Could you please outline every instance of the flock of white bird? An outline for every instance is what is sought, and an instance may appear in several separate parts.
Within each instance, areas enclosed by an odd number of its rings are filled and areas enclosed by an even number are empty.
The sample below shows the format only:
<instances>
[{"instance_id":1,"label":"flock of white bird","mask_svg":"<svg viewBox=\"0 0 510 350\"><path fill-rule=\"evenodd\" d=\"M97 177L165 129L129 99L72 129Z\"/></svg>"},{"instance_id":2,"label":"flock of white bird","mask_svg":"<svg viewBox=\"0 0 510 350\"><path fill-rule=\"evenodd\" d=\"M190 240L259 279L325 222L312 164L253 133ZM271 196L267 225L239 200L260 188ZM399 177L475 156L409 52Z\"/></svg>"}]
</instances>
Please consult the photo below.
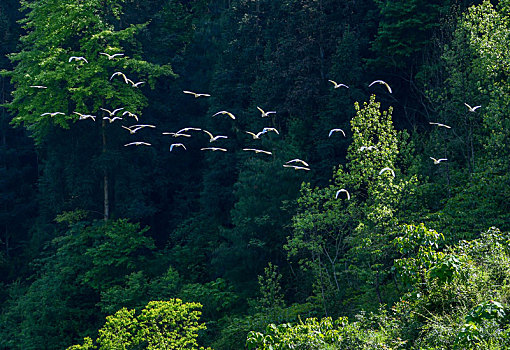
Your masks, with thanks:
<instances>
[{"instance_id":1,"label":"flock of white bird","mask_svg":"<svg viewBox=\"0 0 510 350\"><path fill-rule=\"evenodd\" d=\"M215 142L221 139L227 139L229 136L221 135L214 135L205 129L193 127L187 127L175 132L163 132L162 135L169 135L175 138L181 137L188 138L192 136L190 132L195 131L203 132L209 136L209 142ZM118 108L111 110L101 107L100 109L109 115L102 118L112 124L117 120L124 120L124 117L129 117L134 119L138 122L139 120L137 115L122 108ZM300 170L309 171L310 167L308 163L301 159L296 158L286 162L282 167ZM146 82L141 81L136 83L127 77L124 73L117 71L110 76L110 81L117 76L121 77L126 84L131 84L132 88L137 88ZM261 136L269 132L273 132L279 135L278 129L271 127L264 127L262 131L258 132L244 131L248 134L252 136L253 140L260 140ZM131 126L121 125L121 127L127 130L131 134L135 134L140 130L147 128L156 128L156 125L144 124L136 124ZM272 152L266 150L255 148L242 148L243 151L272 155ZM183 93L191 95L195 98L202 98L209 97L212 95L205 93L197 93L192 91L184 90ZM76 111L72 113L79 116L79 120L91 119L95 121L97 117L93 115L80 113ZM143 141L135 141L126 144L123 146L151 146L151 143ZM376 80L367 86L370 87L375 84L380 84L386 87L389 93L392 93L392 89L387 83L382 80ZM202 147L200 151L216 151L227 152L227 148L217 147ZM262 118L268 117L272 114L276 114L276 111L265 111L260 107L256 106ZM168 151L172 152L178 148L187 149L183 143L171 143ZM235 115L228 111L222 110L211 116L225 115L235 121ZM336 133L340 133L346 138L346 133L341 128L334 128L329 131L328 138ZM102 52L99 55L104 55L110 60L124 56L123 53L110 54ZM67 62L80 61L88 63L87 58L80 56L71 56ZM341 193L345 193L348 201L351 197L347 189L342 188L336 192L335 199L337 199ZM350 88L347 85L330 80L327 80L333 84L334 89L341 88ZM393 169L386 167L380 170L379 175L388 172L395 178L395 173ZM55 112L47 112L40 115L54 117L58 115L66 115L62 112L59 111ZM369 146L360 146L359 152L374 150L378 147L371 145ZM448 160L445 158L437 158L430 157L435 165ZM464 103L469 112L474 112L482 106L476 106L472 107L466 103ZM441 123L431 122L429 124L448 129L452 127ZM45 89L48 87L41 85L31 85L30 87L38 89Z\"/></svg>"}]
</instances>

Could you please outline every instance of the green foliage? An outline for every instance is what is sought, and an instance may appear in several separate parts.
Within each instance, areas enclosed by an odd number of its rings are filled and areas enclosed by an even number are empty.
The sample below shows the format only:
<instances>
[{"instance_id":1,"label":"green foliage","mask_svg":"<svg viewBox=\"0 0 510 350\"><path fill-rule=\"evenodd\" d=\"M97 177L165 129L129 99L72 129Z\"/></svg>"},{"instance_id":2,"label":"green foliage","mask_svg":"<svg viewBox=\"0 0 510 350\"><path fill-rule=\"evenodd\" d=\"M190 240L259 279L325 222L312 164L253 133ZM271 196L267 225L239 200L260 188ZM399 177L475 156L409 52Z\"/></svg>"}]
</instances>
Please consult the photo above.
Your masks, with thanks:
<instances>
[{"instance_id":1,"label":"green foliage","mask_svg":"<svg viewBox=\"0 0 510 350\"><path fill-rule=\"evenodd\" d=\"M300 210L294 219L294 232L286 246L290 257L297 257L301 266L313 273L318 299L326 310L332 305L340 306L335 299L340 298L352 308L357 303L366 305L377 301L382 303L396 297L391 294L383 295L383 286L391 281L392 250L391 243L395 227L415 205L412 196L417 182L416 177L411 176L406 179L396 166L399 161L398 155L401 142L391 122L391 110L380 113L380 106L373 95L369 102L364 104L363 108L356 104L356 115L351 122L353 140L348 149L346 170L340 166L334 175L334 185L321 189L313 189L305 185L302 190L302 196L299 200ZM338 193L338 199L335 198L338 190L343 188L350 192L351 199L347 200L344 193ZM395 178L387 172L379 173L385 166L393 169L396 174Z\"/></svg>"},{"instance_id":2,"label":"green foliage","mask_svg":"<svg viewBox=\"0 0 510 350\"><path fill-rule=\"evenodd\" d=\"M121 301L111 299L111 293L118 285L122 285L127 275L133 274L143 268L154 247L152 240L144 235L148 229L140 229L139 225L130 223L126 220L105 222L101 221L92 223L78 222L72 225L60 236L54 239L45 254L44 258L34 261L35 272L32 283L27 287L11 286L10 298L1 317L3 326L0 330L2 345L14 348L36 349L45 348L63 348L79 335L91 333L98 325L101 315L97 305L100 300L101 308L110 311L112 307L108 302L119 304L130 303L129 294Z\"/></svg>"},{"instance_id":3,"label":"green foliage","mask_svg":"<svg viewBox=\"0 0 510 350\"><path fill-rule=\"evenodd\" d=\"M184 303L179 299L171 299L167 301L151 301L136 315L134 309L130 310L123 308L112 315L107 317L105 325L98 331L99 337L93 342L91 338L84 338L84 345L73 345L67 350L88 349L205 349L197 344L198 332L206 328L204 324L199 323L201 305L197 303Z\"/></svg>"},{"instance_id":4,"label":"green foliage","mask_svg":"<svg viewBox=\"0 0 510 350\"><path fill-rule=\"evenodd\" d=\"M23 44L21 52L9 56L16 66L12 74L12 81L17 86L13 94L13 101L9 106L16 115L13 119L14 124L23 125L33 132L37 142L41 142L51 123L67 129L72 121L77 120L77 116L71 113L75 111L85 114L96 114L106 101L110 107L116 108L120 105L135 113L139 113L147 103L140 90L118 81L110 82L108 78L115 71L120 70L127 74L135 71L139 78L147 79L152 86L157 75L172 74L170 67L160 67L142 60L137 53L133 51L133 56L127 55L117 61L99 55L100 52L114 53L123 51L124 47L134 45L136 33L143 29L144 25L133 25L117 31L112 23L117 20L121 14L123 1L117 0L104 3L97 1L82 3L73 0L57 1L22 2L22 9L28 11L27 16L22 22L27 34L21 38ZM47 117L40 114L57 111L64 112L64 116ZM69 62L70 56L84 56L88 62L78 61ZM30 85L44 85L48 89L33 89Z\"/></svg>"},{"instance_id":5,"label":"green foliage","mask_svg":"<svg viewBox=\"0 0 510 350\"><path fill-rule=\"evenodd\" d=\"M379 27L372 48L379 57L375 60L381 65L403 68L412 64L417 64L424 50L431 47L433 43L432 39L434 34L438 31L441 16L448 10L448 0L440 3L420 0L396 1L377 0L376 3L380 12L381 19L379 23Z\"/></svg>"},{"instance_id":6,"label":"green foliage","mask_svg":"<svg viewBox=\"0 0 510 350\"><path fill-rule=\"evenodd\" d=\"M282 277L278 272L277 267L269 262L268 267L264 268L264 276L259 275L258 277L259 287L261 295L257 301L257 308L261 310L267 310L273 308L280 308L284 306L284 301L281 288L280 281Z\"/></svg>"},{"instance_id":7,"label":"green foliage","mask_svg":"<svg viewBox=\"0 0 510 350\"><path fill-rule=\"evenodd\" d=\"M250 332L246 342L248 349L342 349L346 348L361 349L389 348L394 349L403 349L404 342L397 338L392 338L390 324L379 323L380 328L376 330L369 330L365 328L370 322L362 317L356 322L351 322L345 317L333 321L330 317L319 320L315 318L310 318L295 325L287 324L276 325L272 324L268 325L265 334L260 332Z\"/></svg>"}]
</instances>

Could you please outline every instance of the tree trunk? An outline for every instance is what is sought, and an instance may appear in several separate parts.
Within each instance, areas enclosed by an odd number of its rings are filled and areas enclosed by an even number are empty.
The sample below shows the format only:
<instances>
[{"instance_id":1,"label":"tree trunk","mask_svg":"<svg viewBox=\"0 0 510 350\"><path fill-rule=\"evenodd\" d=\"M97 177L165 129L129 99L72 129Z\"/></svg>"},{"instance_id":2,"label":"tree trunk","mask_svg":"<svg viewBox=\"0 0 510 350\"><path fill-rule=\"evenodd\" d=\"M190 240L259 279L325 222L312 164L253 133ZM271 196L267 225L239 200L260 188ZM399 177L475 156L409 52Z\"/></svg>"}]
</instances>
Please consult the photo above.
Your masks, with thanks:
<instances>
[{"instance_id":1,"label":"tree trunk","mask_svg":"<svg viewBox=\"0 0 510 350\"><path fill-rule=\"evenodd\" d=\"M108 172L105 163L103 171L103 181L104 199L103 204L104 208L103 212L105 222L109 219L110 204L109 203L109 189L108 182L109 184ZM104 119L102 121L102 150L103 156L106 152L106 123Z\"/></svg>"}]
</instances>

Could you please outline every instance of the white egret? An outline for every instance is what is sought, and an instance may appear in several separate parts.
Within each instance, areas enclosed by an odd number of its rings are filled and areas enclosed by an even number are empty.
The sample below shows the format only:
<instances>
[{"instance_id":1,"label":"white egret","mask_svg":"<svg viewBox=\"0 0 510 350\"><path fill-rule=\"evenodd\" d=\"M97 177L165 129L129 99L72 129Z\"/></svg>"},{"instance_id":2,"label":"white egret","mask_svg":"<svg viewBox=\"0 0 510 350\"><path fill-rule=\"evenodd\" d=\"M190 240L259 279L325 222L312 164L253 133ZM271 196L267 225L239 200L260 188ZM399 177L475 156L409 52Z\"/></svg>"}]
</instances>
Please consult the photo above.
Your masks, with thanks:
<instances>
[{"instance_id":1,"label":"white egret","mask_svg":"<svg viewBox=\"0 0 510 350\"><path fill-rule=\"evenodd\" d=\"M126 129L132 134L136 133L137 131L146 127L152 128L156 128L155 127L154 125L134 125L129 127L123 126L121 127L125 129Z\"/></svg>"},{"instance_id":2,"label":"white egret","mask_svg":"<svg viewBox=\"0 0 510 350\"><path fill-rule=\"evenodd\" d=\"M428 123L432 125L437 125L439 127L444 127L448 129L449 129L452 127L441 123L431 122Z\"/></svg>"},{"instance_id":3,"label":"white egret","mask_svg":"<svg viewBox=\"0 0 510 350\"><path fill-rule=\"evenodd\" d=\"M85 57L81 56L72 56L70 57L68 62L70 62L74 60L79 61L83 61L87 63L88 63L88 62Z\"/></svg>"},{"instance_id":4,"label":"white egret","mask_svg":"<svg viewBox=\"0 0 510 350\"><path fill-rule=\"evenodd\" d=\"M122 114L122 116L129 115L127 116L132 117L138 122L138 116L135 114L129 111L124 111Z\"/></svg>"},{"instance_id":5,"label":"white egret","mask_svg":"<svg viewBox=\"0 0 510 350\"><path fill-rule=\"evenodd\" d=\"M258 132L256 135L255 133L248 131L244 131L247 133L251 135L253 139L260 139L260 136L266 132L264 131Z\"/></svg>"},{"instance_id":6,"label":"white egret","mask_svg":"<svg viewBox=\"0 0 510 350\"><path fill-rule=\"evenodd\" d=\"M261 113L261 117L268 117L270 113L271 114L275 114L277 112L275 111L270 111L266 112L261 108L257 106L257 108Z\"/></svg>"},{"instance_id":7,"label":"white egret","mask_svg":"<svg viewBox=\"0 0 510 350\"><path fill-rule=\"evenodd\" d=\"M390 171L393 177L395 177L395 173L394 172L391 168L387 167L383 168L379 173L379 175L380 175L387 171Z\"/></svg>"},{"instance_id":8,"label":"white egret","mask_svg":"<svg viewBox=\"0 0 510 350\"><path fill-rule=\"evenodd\" d=\"M213 134L208 131L204 129L201 131L204 131L210 138L209 142L213 142L219 139L223 138L227 138L229 137L221 135L213 136Z\"/></svg>"},{"instance_id":9,"label":"white egret","mask_svg":"<svg viewBox=\"0 0 510 350\"><path fill-rule=\"evenodd\" d=\"M102 52L98 53L101 55L103 55L107 56L108 60L112 60L113 58L118 57L124 56L124 54L122 53L118 53L110 55L110 54Z\"/></svg>"},{"instance_id":10,"label":"white egret","mask_svg":"<svg viewBox=\"0 0 510 350\"><path fill-rule=\"evenodd\" d=\"M224 148L212 147L206 147L204 148L199 149L202 150L206 150L217 151L221 151L225 152L228 150Z\"/></svg>"},{"instance_id":11,"label":"white egret","mask_svg":"<svg viewBox=\"0 0 510 350\"><path fill-rule=\"evenodd\" d=\"M343 87L348 88L350 87L346 85L341 83L338 83L332 80L327 80L330 82L333 84L334 84L334 89L338 89L336 88Z\"/></svg>"},{"instance_id":12,"label":"white egret","mask_svg":"<svg viewBox=\"0 0 510 350\"><path fill-rule=\"evenodd\" d=\"M181 134L182 132L193 131L200 131L203 129L199 128L191 127L187 127L185 128L184 128L176 132L177 134Z\"/></svg>"},{"instance_id":13,"label":"white egret","mask_svg":"<svg viewBox=\"0 0 510 350\"><path fill-rule=\"evenodd\" d=\"M286 164L291 163L300 163L307 167L309 167L309 164L304 161L300 159L294 159L287 161Z\"/></svg>"},{"instance_id":14,"label":"white egret","mask_svg":"<svg viewBox=\"0 0 510 350\"><path fill-rule=\"evenodd\" d=\"M272 155L272 153L268 151L257 149L247 148L243 148L243 151L252 151L256 153L262 153L270 155Z\"/></svg>"},{"instance_id":15,"label":"white egret","mask_svg":"<svg viewBox=\"0 0 510 350\"><path fill-rule=\"evenodd\" d=\"M262 130L265 134L266 133L270 131L272 131L279 135L279 133L277 129L275 128L270 127L266 127Z\"/></svg>"},{"instance_id":16,"label":"white egret","mask_svg":"<svg viewBox=\"0 0 510 350\"><path fill-rule=\"evenodd\" d=\"M224 114L228 115L231 119L235 120L236 119L234 115L231 113L227 111L220 111L211 116L213 117L220 114Z\"/></svg>"},{"instance_id":17,"label":"white egret","mask_svg":"<svg viewBox=\"0 0 510 350\"><path fill-rule=\"evenodd\" d=\"M481 107L481 105L476 106L472 107L466 103L463 104L468 108L469 112L475 112L476 110L477 109Z\"/></svg>"},{"instance_id":18,"label":"white egret","mask_svg":"<svg viewBox=\"0 0 510 350\"><path fill-rule=\"evenodd\" d=\"M171 135L173 137L191 137L191 135L187 134L176 133L172 132L164 132L161 134L166 135Z\"/></svg>"},{"instance_id":19,"label":"white egret","mask_svg":"<svg viewBox=\"0 0 510 350\"><path fill-rule=\"evenodd\" d=\"M110 78L110 80L114 79L112 78L118 75L122 76L126 84L128 83L128 80L125 74L119 71L118 72L114 72Z\"/></svg>"},{"instance_id":20,"label":"white egret","mask_svg":"<svg viewBox=\"0 0 510 350\"><path fill-rule=\"evenodd\" d=\"M336 192L335 199L338 199L339 194L343 192L345 192L347 197L347 200L350 200L350 196L349 192L345 189L341 188L343 189L341 189Z\"/></svg>"},{"instance_id":21,"label":"white egret","mask_svg":"<svg viewBox=\"0 0 510 350\"><path fill-rule=\"evenodd\" d=\"M331 129L329 133L328 137L331 137L332 134L336 132L341 132L345 138L346 136L345 132L341 129L337 128L334 129Z\"/></svg>"},{"instance_id":22,"label":"white egret","mask_svg":"<svg viewBox=\"0 0 510 350\"><path fill-rule=\"evenodd\" d=\"M57 115L65 115L65 113L61 112L55 112L49 113L51 112L47 112L42 114L41 115L41 116L50 115L51 117L55 117Z\"/></svg>"},{"instance_id":23,"label":"white egret","mask_svg":"<svg viewBox=\"0 0 510 350\"><path fill-rule=\"evenodd\" d=\"M124 119L122 117L114 116L113 118L111 117L106 116L102 118L104 119L102 120L108 120L110 124L111 123L114 122L116 120L120 120Z\"/></svg>"},{"instance_id":24,"label":"white egret","mask_svg":"<svg viewBox=\"0 0 510 350\"><path fill-rule=\"evenodd\" d=\"M151 144L146 142L136 141L138 142L133 142L123 145L126 146L134 145L137 146L143 145L147 146L151 146Z\"/></svg>"},{"instance_id":25,"label":"white egret","mask_svg":"<svg viewBox=\"0 0 510 350\"><path fill-rule=\"evenodd\" d=\"M29 87L33 88L42 89L47 89L47 88L46 86L38 85L32 85Z\"/></svg>"},{"instance_id":26,"label":"white egret","mask_svg":"<svg viewBox=\"0 0 510 350\"><path fill-rule=\"evenodd\" d=\"M436 159L432 157L428 157L434 161L434 164L440 164L440 162L444 161L448 161L447 160L446 158Z\"/></svg>"},{"instance_id":27,"label":"white egret","mask_svg":"<svg viewBox=\"0 0 510 350\"><path fill-rule=\"evenodd\" d=\"M191 94L192 95L196 98L201 97L210 97L210 94L202 93L197 93L190 91L185 91L187 90L183 91L183 93L187 94Z\"/></svg>"},{"instance_id":28,"label":"white egret","mask_svg":"<svg viewBox=\"0 0 510 350\"><path fill-rule=\"evenodd\" d=\"M96 117L97 116L92 115L84 114L77 112L73 112L73 114L76 114L80 116L79 120L92 119L94 122Z\"/></svg>"},{"instance_id":29,"label":"white egret","mask_svg":"<svg viewBox=\"0 0 510 350\"><path fill-rule=\"evenodd\" d=\"M302 170L309 171L310 169L310 168L298 166L286 164L284 164L283 167L292 168L294 168L296 170Z\"/></svg>"},{"instance_id":30,"label":"white egret","mask_svg":"<svg viewBox=\"0 0 510 350\"><path fill-rule=\"evenodd\" d=\"M145 83L146 82L142 81L135 83L130 79L127 78L126 81L126 83L130 83L132 86L133 87L138 88L139 85L140 87L140 85Z\"/></svg>"},{"instance_id":31,"label":"white egret","mask_svg":"<svg viewBox=\"0 0 510 350\"><path fill-rule=\"evenodd\" d=\"M376 149L376 147L372 145L370 146L361 146L359 149L359 151L371 150Z\"/></svg>"},{"instance_id":32,"label":"white egret","mask_svg":"<svg viewBox=\"0 0 510 350\"><path fill-rule=\"evenodd\" d=\"M112 111L109 110L101 107L98 109L100 109L108 113L110 117L114 116L117 112L122 110L125 108L118 108Z\"/></svg>"},{"instance_id":33,"label":"white egret","mask_svg":"<svg viewBox=\"0 0 510 350\"><path fill-rule=\"evenodd\" d=\"M382 84L388 89L389 93L392 93L392 89L391 88L387 83L382 80L376 80L372 82L369 86L370 88L373 84L377 83Z\"/></svg>"},{"instance_id":34,"label":"white egret","mask_svg":"<svg viewBox=\"0 0 510 350\"><path fill-rule=\"evenodd\" d=\"M180 143L173 143L175 144L171 144L170 147L170 152L172 151L174 147L181 147L185 149L186 150L187 150L184 144Z\"/></svg>"}]
</instances>

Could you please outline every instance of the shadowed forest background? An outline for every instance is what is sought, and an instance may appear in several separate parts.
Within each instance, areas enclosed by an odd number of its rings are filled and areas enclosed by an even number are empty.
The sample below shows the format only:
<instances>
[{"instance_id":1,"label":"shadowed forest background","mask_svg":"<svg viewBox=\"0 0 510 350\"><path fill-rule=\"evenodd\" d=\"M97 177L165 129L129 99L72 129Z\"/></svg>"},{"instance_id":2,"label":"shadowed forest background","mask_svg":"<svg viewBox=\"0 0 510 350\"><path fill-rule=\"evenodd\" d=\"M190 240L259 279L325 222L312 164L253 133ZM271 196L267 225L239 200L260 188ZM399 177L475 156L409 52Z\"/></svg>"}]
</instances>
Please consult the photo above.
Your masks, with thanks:
<instances>
[{"instance_id":1,"label":"shadowed forest background","mask_svg":"<svg viewBox=\"0 0 510 350\"><path fill-rule=\"evenodd\" d=\"M338 0L135 0L1 0L0 11L0 349L218 349L509 349L510 337L510 1ZM195 126L229 138L210 142L204 132L191 131L189 138L161 134ZM122 108L138 115L110 123L102 109ZM294 158L305 160L310 171L282 166ZM132 135L120 125L154 124ZM255 139L245 131L258 133L266 127L278 129ZM134 87L112 73L120 72L142 86ZM198 98L182 92L187 90L212 95ZM150 142L151 146L123 146L134 141ZM225 147L226 152L202 151L206 147ZM264 149L272 155L249 152L242 148ZM375 80L385 80L393 92L380 84L368 85ZM229 110L237 119L212 114ZM256 107L276 112L264 118ZM96 119L80 119L78 113L95 115ZM329 79L349 86L336 89ZM101 53L125 55L110 59ZM169 151L171 143L186 145ZM69 59L82 55L88 62ZM481 107L471 112L465 104ZM437 164L431 158L448 159Z\"/></svg>"}]
</instances>

